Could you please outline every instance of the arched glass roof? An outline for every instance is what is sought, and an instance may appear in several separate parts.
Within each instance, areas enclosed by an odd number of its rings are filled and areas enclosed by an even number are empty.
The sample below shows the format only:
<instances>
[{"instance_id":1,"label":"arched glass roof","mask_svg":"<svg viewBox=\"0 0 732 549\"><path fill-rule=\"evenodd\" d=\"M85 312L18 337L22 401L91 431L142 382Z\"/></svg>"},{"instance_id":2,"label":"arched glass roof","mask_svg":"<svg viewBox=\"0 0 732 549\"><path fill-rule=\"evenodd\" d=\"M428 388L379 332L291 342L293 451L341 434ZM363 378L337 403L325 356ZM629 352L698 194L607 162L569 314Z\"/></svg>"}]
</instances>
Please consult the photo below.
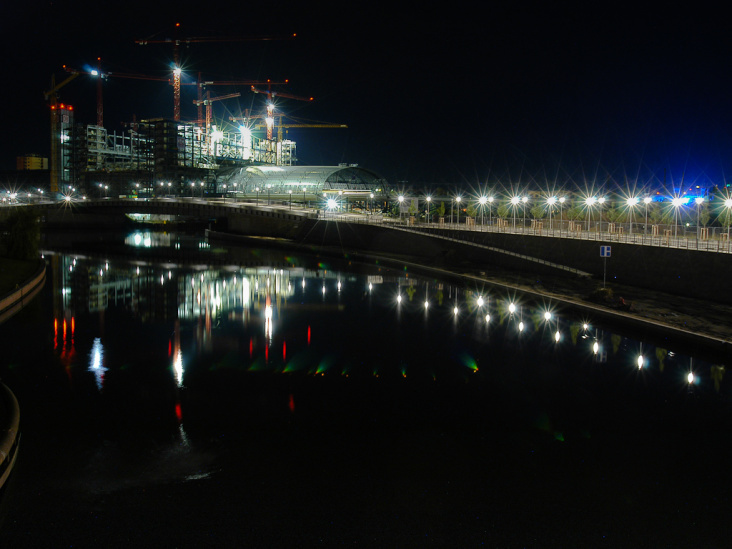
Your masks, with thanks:
<instances>
[{"instance_id":1,"label":"arched glass roof","mask_svg":"<svg viewBox=\"0 0 732 549\"><path fill-rule=\"evenodd\" d=\"M268 189L275 193L301 192L316 193L335 191L341 191L353 194L377 192L381 194L387 191L387 182L374 172L354 165L332 166L283 166L259 165L234 169L230 174L219 176L219 182L225 182L229 189L234 188L239 192L249 193L262 192Z\"/></svg>"}]
</instances>

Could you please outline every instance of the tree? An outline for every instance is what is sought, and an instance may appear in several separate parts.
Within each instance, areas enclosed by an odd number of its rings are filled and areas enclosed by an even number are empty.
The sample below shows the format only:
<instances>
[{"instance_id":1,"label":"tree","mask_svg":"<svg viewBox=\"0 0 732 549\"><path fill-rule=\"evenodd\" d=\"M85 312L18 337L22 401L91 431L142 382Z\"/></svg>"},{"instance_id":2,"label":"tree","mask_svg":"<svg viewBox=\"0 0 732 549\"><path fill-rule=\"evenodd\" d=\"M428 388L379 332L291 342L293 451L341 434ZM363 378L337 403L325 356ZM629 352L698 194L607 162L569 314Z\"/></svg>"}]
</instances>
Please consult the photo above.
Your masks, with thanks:
<instances>
[{"instance_id":1,"label":"tree","mask_svg":"<svg viewBox=\"0 0 732 549\"><path fill-rule=\"evenodd\" d=\"M616 223L620 221L624 213L619 209L614 207L606 210L605 213L605 218L611 223Z\"/></svg>"},{"instance_id":2,"label":"tree","mask_svg":"<svg viewBox=\"0 0 732 549\"><path fill-rule=\"evenodd\" d=\"M546 213L545 207L541 205L537 205L533 207L532 207L530 211L531 214L533 218L538 220L543 219Z\"/></svg>"},{"instance_id":3,"label":"tree","mask_svg":"<svg viewBox=\"0 0 732 549\"><path fill-rule=\"evenodd\" d=\"M468 216L474 218L476 217L478 212L476 204L474 201L470 201L467 206L466 212Z\"/></svg>"},{"instance_id":4,"label":"tree","mask_svg":"<svg viewBox=\"0 0 732 549\"><path fill-rule=\"evenodd\" d=\"M438 217L444 217L445 213L445 205L444 201L441 201L439 205L436 209L436 214L437 212Z\"/></svg>"},{"instance_id":5,"label":"tree","mask_svg":"<svg viewBox=\"0 0 732 549\"><path fill-rule=\"evenodd\" d=\"M16 208L14 212L8 217L7 225L9 229L7 235L4 239L4 245L7 257L15 259L29 260L30 259L37 259L40 239L40 227L35 213L29 208Z\"/></svg>"},{"instance_id":6,"label":"tree","mask_svg":"<svg viewBox=\"0 0 732 549\"><path fill-rule=\"evenodd\" d=\"M582 207L578 205L574 205L567 210L567 215L568 219L574 221L581 220L583 217L583 211Z\"/></svg>"},{"instance_id":7,"label":"tree","mask_svg":"<svg viewBox=\"0 0 732 549\"><path fill-rule=\"evenodd\" d=\"M503 219L507 219L509 216L511 212L511 210L510 206L506 204L503 204L497 208L496 212L499 218Z\"/></svg>"}]
</instances>

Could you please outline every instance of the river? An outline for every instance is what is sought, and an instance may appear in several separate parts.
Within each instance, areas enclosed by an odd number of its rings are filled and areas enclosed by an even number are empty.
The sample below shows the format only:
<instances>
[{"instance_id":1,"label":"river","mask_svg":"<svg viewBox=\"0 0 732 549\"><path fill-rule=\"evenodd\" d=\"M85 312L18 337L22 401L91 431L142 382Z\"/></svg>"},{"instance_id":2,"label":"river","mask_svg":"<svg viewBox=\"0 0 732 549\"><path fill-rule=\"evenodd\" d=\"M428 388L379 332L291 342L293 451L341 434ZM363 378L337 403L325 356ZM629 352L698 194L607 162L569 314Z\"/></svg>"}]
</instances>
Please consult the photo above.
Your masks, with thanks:
<instances>
[{"instance_id":1,"label":"river","mask_svg":"<svg viewBox=\"0 0 732 549\"><path fill-rule=\"evenodd\" d=\"M143 231L118 237L112 245L86 247L73 241L45 252L49 270L46 288L31 306L0 327L0 375L21 404L22 439L18 463L0 503L1 547L80 546L302 546L352 544L377 547L392 546L723 546L728 538L730 389L722 366L702 348L683 352L617 326L601 326L571 310L527 302L506 292L420 274L395 264L359 264L349 260L263 247L225 250L191 235Z\"/></svg>"}]
</instances>

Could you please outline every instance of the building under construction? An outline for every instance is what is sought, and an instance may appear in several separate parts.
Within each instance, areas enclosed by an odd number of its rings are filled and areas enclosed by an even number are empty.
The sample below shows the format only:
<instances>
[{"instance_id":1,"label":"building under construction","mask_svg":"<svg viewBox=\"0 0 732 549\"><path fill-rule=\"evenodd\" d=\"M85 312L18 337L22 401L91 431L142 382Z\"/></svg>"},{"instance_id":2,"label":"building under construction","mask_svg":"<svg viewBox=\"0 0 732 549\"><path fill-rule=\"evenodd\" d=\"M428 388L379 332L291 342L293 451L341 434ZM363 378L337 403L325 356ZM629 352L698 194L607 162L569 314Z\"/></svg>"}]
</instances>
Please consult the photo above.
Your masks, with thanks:
<instances>
[{"instance_id":1,"label":"building under construction","mask_svg":"<svg viewBox=\"0 0 732 549\"><path fill-rule=\"evenodd\" d=\"M377 174L354 165L342 165L311 170L297 170L297 149L295 141L283 137L283 128L347 128L345 124L307 123L283 123L284 114L274 111L274 96L308 100L279 92L261 91L251 85L252 92L267 94L266 113L235 118L221 128L212 123L212 103L222 99L238 97L239 93L217 96L202 92L203 85L199 83L198 117L195 122L181 122L178 107L174 111L174 119L154 118L131 122L121 133L107 131L103 124L101 90L98 94L97 123L91 126L75 122L73 107L57 102L57 91L81 73L67 69L72 75L46 92L51 107L51 132L50 189L53 193L82 194L94 197L115 196L155 196L159 195L190 196L207 193L247 192L256 193L261 188L289 194L304 188L312 194L335 189L365 196L386 191L387 183ZM290 177L272 179L272 174L289 172ZM175 104L179 105L180 98L176 93Z\"/></svg>"}]
</instances>

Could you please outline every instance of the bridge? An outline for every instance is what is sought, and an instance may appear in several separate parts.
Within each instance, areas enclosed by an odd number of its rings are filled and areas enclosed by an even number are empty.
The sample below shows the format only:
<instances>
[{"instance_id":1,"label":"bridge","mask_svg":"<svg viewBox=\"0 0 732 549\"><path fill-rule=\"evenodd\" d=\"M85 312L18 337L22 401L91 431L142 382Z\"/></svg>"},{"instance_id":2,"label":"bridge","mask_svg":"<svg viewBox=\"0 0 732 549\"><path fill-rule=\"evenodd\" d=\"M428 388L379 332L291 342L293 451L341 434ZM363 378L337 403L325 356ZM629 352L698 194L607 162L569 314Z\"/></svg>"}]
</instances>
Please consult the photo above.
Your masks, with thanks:
<instances>
[{"instance_id":1,"label":"bridge","mask_svg":"<svg viewBox=\"0 0 732 549\"><path fill-rule=\"evenodd\" d=\"M284 238L315 251L327 246L345 252L359 251L376 254L391 254L408 257L417 261L463 271L483 271L496 267L561 276L594 276L602 280L604 266L599 254L600 245L612 247L612 257L606 262L608 282L656 289L668 293L730 303L732 298L725 281L732 263L730 243L723 238L708 239L675 237L667 232L662 236L650 231L611 231L608 225L588 231L567 222L545 229L539 225L510 227L506 222L486 225L443 223L423 223L360 212L341 212L306 207L287 201L265 203L261 200L202 199L190 197L180 198L87 200L82 202L34 204L47 228L113 226L123 227L131 215L170 216L166 221L181 220L203 223L221 234ZM12 208L2 207L0 216Z\"/></svg>"}]
</instances>

